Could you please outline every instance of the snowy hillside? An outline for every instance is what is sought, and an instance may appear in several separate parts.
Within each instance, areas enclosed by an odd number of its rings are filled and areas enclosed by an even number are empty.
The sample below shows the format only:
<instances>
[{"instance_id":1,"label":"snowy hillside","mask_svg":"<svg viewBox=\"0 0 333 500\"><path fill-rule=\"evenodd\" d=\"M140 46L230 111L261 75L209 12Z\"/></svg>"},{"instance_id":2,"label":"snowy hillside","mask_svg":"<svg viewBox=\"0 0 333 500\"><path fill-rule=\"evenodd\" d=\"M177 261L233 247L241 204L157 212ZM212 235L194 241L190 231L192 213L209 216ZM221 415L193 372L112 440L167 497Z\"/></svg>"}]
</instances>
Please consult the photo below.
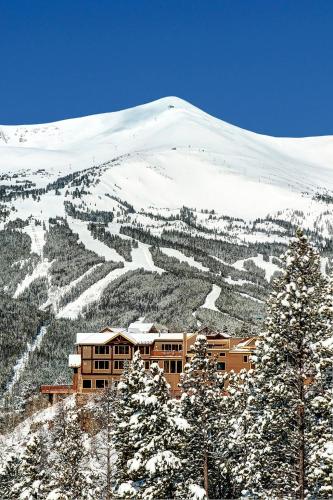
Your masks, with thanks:
<instances>
[{"instance_id":1,"label":"snowy hillside","mask_svg":"<svg viewBox=\"0 0 333 500\"><path fill-rule=\"evenodd\" d=\"M9 311L10 322L0 323L1 340L6 354L1 359L0 392L12 391L23 380L29 385L39 356L48 356L47 349L53 349L52 363L32 383L51 382L60 375L66 377L65 354L72 349L73 332L96 329L106 324L125 326L141 316L171 329L194 329L204 323L233 333L249 334L261 327L271 283L281 268L280 257L298 226L302 226L322 254L322 271L326 273L332 268L333 200L333 137L277 138L255 134L218 120L179 98L168 97L132 109L40 125L0 126L0 243L2 250L0 265L0 307ZM9 327L15 336L9 341L4 333ZM40 328L49 321L52 325L45 330Z\"/></svg>"},{"instance_id":2,"label":"snowy hillside","mask_svg":"<svg viewBox=\"0 0 333 500\"><path fill-rule=\"evenodd\" d=\"M304 193L314 194L323 190L333 191L333 137L325 137L298 139L276 138L256 134L243 130L212 117L177 97L169 97L128 110L40 125L14 126L0 126L0 172L7 175L19 174L18 178L28 179L40 187L64 175L117 159L102 172L99 185L92 190L92 196L104 196L106 192L123 197L137 209L150 207L176 209L183 205L202 209L213 209L222 213L244 218L254 218L288 208L312 212L321 210ZM108 200L102 200L104 207Z\"/></svg>"}]
</instances>

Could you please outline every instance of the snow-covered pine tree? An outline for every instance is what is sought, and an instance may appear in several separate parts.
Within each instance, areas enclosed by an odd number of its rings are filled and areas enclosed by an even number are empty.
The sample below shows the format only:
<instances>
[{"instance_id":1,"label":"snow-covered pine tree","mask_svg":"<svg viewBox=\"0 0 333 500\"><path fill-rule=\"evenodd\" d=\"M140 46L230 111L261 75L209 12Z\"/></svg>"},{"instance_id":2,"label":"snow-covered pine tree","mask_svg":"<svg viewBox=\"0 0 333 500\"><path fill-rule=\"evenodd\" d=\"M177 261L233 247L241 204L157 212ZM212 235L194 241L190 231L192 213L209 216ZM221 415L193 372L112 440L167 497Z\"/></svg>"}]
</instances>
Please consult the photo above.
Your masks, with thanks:
<instances>
[{"instance_id":1,"label":"snow-covered pine tree","mask_svg":"<svg viewBox=\"0 0 333 500\"><path fill-rule=\"evenodd\" d=\"M314 371L312 380L305 388L305 417L306 421L305 438L305 473L306 498L310 500L316 498L331 498L333 494L333 426L332 422L333 408L333 281L331 278L324 289L319 312L320 328L317 342L313 343L313 361Z\"/></svg>"},{"instance_id":2,"label":"snow-covered pine tree","mask_svg":"<svg viewBox=\"0 0 333 500\"><path fill-rule=\"evenodd\" d=\"M126 488L124 485L129 485L130 477L128 470L128 461L132 459L136 450L129 427L129 421L138 409L138 403L132 396L143 391L147 382L147 377L142 359L138 349L134 354L131 363L125 365L123 373L117 387L117 398L115 404L114 422L113 426L112 439L113 446L116 454L115 469L115 477L113 483L113 496L128 497L134 489L130 487Z\"/></svg>"},{"instance_id":3,"label":"snow-covered pine tree","mask_svg":"<svg viewBox=\"0 0 333 500\"><path fill-rule=\"evenodd\" d=\"M303 233L300 229L284 257L284 271L282 276L275 281L272 293L268 302L268 317L266 323L266 331L260 336L253 359L255 363L255 387L252 395L248 400L248 409L251 416L251 423L247 432L247 438L249 443L243 495L255 498L304 498L305 466L304 462L305 442L305 418L304 413L305 391L305 381L312 375L312 346L319 331L318 311L323 282L318 254L309 244Z\"/></svg>"},{"instance_id":4,"label":"snow-covered pine tree","mask_svg":"<svg viewBox=\"0 0 333 500\"><path fill-rule=\"evenodd\" d=\"M4 500L17 500L19 491L17 487L20 479L20 468L21 460L18 454L16 453L10 455L4 467L0 472L0 498Z\"/></svg>"},{"instance_id":5,"label":"snow-covered pine tree","mask_svg":"<svg viewBox=\"0 0 333 500\"><path fill-rule=\"evenodd\" d=\"M248 412L247 402L253 390L253 370L242 370L240 373L230 372L225 375L225 394L222 399L221 404L221 414L224 420L220 422L220 426L218 440L218 453L221 471L221 476L222 498L239 498L241 495L244 469L246 465L247 450L248 446L247 431L250 416Z\"/></svg>"},{"instance_id":6,"label":"snow-covered pine tree","mask_svg":"<svg viewBox=\"0 0 333 500\"><path fill-rule=\"evenodd\" d=\"M80 427L78 409L76 407L66 408L64 404L61 408L55 418L55 423L54 432L52 438L53 451L52 470L51 474L52 478L48 488L49 494L47 499L72 500L94 500L96 493L96 488L94 482L95 477L89 469L87 464L88 456L84 446L83 437L83 433Z\"/></svg>"},{"instance_id":7,"label":"snow-covered pine tree","mask_svg":"<svg viewBox=\"0 0 333 500\"><path fill-rule=\"evenodd\" d=\"M17 498L21 500L31 500L44 498L45 488L46 483L45 478L46 473L45 466L46 465L44 460L45 456L44 444L43 444L41 435L37 433L30 436L23 454L19 470L20 474L20 480L17 485L18 494Z\"/></svg>"},{"instance_id":8,"label":"snow-covered pine tree","mask_svg":"<svg viewBox=\"0 0 333 500\"><path fill-rule=\"evenodd\" d=\"M113 427L115 410L114 409L116 403L117 391L115 384L110 384L102 393L98 394L95 403L95 418L100 429L98 436L99 445L97 455L98 461L103 463L105 471L105 495L106 499L110 499L111 489L111 481L114 473L113 460L112 427Z\"/></svg>"},{"instance_id":9,"label":"snow-covered pine tree","mask_svg":"<svg viewBox=\"0 0 333 500\"><path fill-rule=\"evenodd\" d=\"M188 426L187 422L178 415L177 406L174 402L170 400L169 389L162 370L157 363L153 363L150 368L148 380L143 390L132 396L137 405L137 410L130 419L129 423L130 435L136 451L133 458L128 463L128 469L131 482L137 489L137 498L148 500L173 498L183 485L184 479L182 464L182 452L186 442Z\"/></svg>"},{"instance_id":10,"label":"snow-covered pine tree","mask_svg":"<svg viewBox=\"0 0 333 500\"><path fill-rule=\"evenodd\" d=\"M187 478L205 490L207 495L212 498L221 498L222 490L220 479L220 465L217 451L219 428L223 420L220 414L224 380L217 371L215 361L209 358L206 335L198 334L194 346L193 357L185 367L185 371L182 375L180 386L183 392L180 403L182 417L189 422L191 429L186 449L187 456L184 464L184 468Z\"/></svg>"}]
</instances>

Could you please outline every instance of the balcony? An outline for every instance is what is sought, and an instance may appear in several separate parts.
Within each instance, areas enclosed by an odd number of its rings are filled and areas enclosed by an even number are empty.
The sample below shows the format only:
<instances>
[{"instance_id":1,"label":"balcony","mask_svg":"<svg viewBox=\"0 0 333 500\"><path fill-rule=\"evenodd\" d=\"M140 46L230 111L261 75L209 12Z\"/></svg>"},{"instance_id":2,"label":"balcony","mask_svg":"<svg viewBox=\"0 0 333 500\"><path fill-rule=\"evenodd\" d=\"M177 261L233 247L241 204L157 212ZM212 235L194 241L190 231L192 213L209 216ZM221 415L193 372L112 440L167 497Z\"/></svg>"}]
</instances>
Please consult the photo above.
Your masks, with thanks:
<instances>
[{"instance_id":1,"label":"balcony","mask_svg":"<svg viewBox=\"0 0 333 500\"><path fill-rule=\"evenodd\" d=\"M41 385L40 388L40 392L43 394L71 394L74 392L73 387L72 385Z\"/></svg>"},{"instance_id":2,"label":"balcony","mask_svg":"<svg viewBox=\"0 0 333 500\"><path fill-rule=\"evenodd\" d=\"M158 350L154 350L152 351L151 352L151 357L173 357L182 358L183 355L183 351L176 351Z\"/></svg>"}]
</instances>

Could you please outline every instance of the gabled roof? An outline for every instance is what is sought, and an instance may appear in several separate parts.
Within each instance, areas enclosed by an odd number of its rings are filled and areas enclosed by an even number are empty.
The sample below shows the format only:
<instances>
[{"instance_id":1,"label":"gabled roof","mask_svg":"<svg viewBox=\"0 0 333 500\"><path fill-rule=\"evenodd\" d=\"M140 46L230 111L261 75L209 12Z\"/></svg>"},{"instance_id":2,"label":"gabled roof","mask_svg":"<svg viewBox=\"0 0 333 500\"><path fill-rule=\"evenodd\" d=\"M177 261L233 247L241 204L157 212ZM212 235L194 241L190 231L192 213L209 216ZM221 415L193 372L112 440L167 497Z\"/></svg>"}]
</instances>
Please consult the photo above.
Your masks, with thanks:
<instances>
[{"instance_id":1,"label":"gabled roof","mask_svg":"<svg viewBox=\"0 0 333 500\"><path fill-rule=\"evenodd\" d=\"M198 334L202 334L206 336L207 338L216 337L214 338L218 337L227 339L230 338L230 335L221 331L215 330L206 326L204 327L198 331Z\"/></svg>"},{"instance_id":2,"label":"gabled roof","mask_svg":"<svg viewBox=\"0 0 333 500\"><path fill-rule=\"evenodd\" d=\"M83 345L102 345L108 343L117 336L121 336L135 345L151 344L155 341L163 341L170 342L183 340L183 333L171 332L173 333L168 332L162 333L159 332L155 333L146 333L142 332L130 333L124 333L123 331L111 332L105 331L107 332L85 333L77 333L76 344ZM187 333L187 338L191 337L194 333Z\"/></svg>"},{"instance_id":3,"label":"gabled roof","mask_svg":"<svg viewBox=\"0 0 333 500\"><path fill-rule=\"evenodd\" d=\"M136 322L131 323L128 328L128 333L153 333L157 331L155 327L154 323L144 323L140 321L136 321Z\"/></svg>"},{"instance_id":4,"label":"gabled roof","mask_svg":"<svg viewBox=\"0 0 333 500\"><path fill-rule=\"evenodd\" d=\"M114 327L106 326L99 331L101 332L121 332L121 331L125 333L126 331L126 329L124 328Z\"/></svg>"},{"instance_id":5,"label":"gabled roof","mask_svg":"<svg viewBox=\"0 0 333 500\"><path fill-rule=\"evenodd\" d=\"M252 338L242 339L238 344L234 345L230 352L252 352L255 347L255 342L256 344L257 337L250 337Z\"/></svg>"},{"instance_id":6,"label":"gabled roof","mask_svg":"<svg viewBox=\"0 0 333 500\"><path fill-rule=\"evenodd\" d=\"M130 335L121 330L122 331L113 331L112 333L108 331L104 332L86 333L77 333L76 344L83 345L88 345L92 344L93 345L106 344L114 338L120 335L135 345L136 343L135 339Z\"/></svg>"}]
</instances>

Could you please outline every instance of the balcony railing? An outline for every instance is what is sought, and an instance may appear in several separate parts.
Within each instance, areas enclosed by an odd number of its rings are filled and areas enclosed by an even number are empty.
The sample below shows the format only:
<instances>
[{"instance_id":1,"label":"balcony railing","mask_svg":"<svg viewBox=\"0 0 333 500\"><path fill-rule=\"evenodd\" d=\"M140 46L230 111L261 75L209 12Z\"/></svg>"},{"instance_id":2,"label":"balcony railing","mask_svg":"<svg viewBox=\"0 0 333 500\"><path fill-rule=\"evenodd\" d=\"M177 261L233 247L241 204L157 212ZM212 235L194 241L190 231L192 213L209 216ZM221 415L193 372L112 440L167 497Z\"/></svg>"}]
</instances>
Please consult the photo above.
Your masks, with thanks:
<instances>
[{"instance_id":1,"label":"balcony railing","mask_svg":"<svg viewBox=\"0 0 333 500\"><path fill-rule=\"evenodd\" d=\"M151 352L151 356L156 357L177 357L182 358L183 352L184 351L180 351L170 350L171 351L163 350L154 350Z\"/></svg>"},{"instance_id":2,"label":"balcony railing","mask_svg":"<svg viewBox=\"0 0 333 500\"><path fill-rule=\"evenodd\" d=\"M41 385L40 388L40 392L43 394L70 394L74 392L73 390L73 386L71 385Z\"/></svg>"}]
</instances>

